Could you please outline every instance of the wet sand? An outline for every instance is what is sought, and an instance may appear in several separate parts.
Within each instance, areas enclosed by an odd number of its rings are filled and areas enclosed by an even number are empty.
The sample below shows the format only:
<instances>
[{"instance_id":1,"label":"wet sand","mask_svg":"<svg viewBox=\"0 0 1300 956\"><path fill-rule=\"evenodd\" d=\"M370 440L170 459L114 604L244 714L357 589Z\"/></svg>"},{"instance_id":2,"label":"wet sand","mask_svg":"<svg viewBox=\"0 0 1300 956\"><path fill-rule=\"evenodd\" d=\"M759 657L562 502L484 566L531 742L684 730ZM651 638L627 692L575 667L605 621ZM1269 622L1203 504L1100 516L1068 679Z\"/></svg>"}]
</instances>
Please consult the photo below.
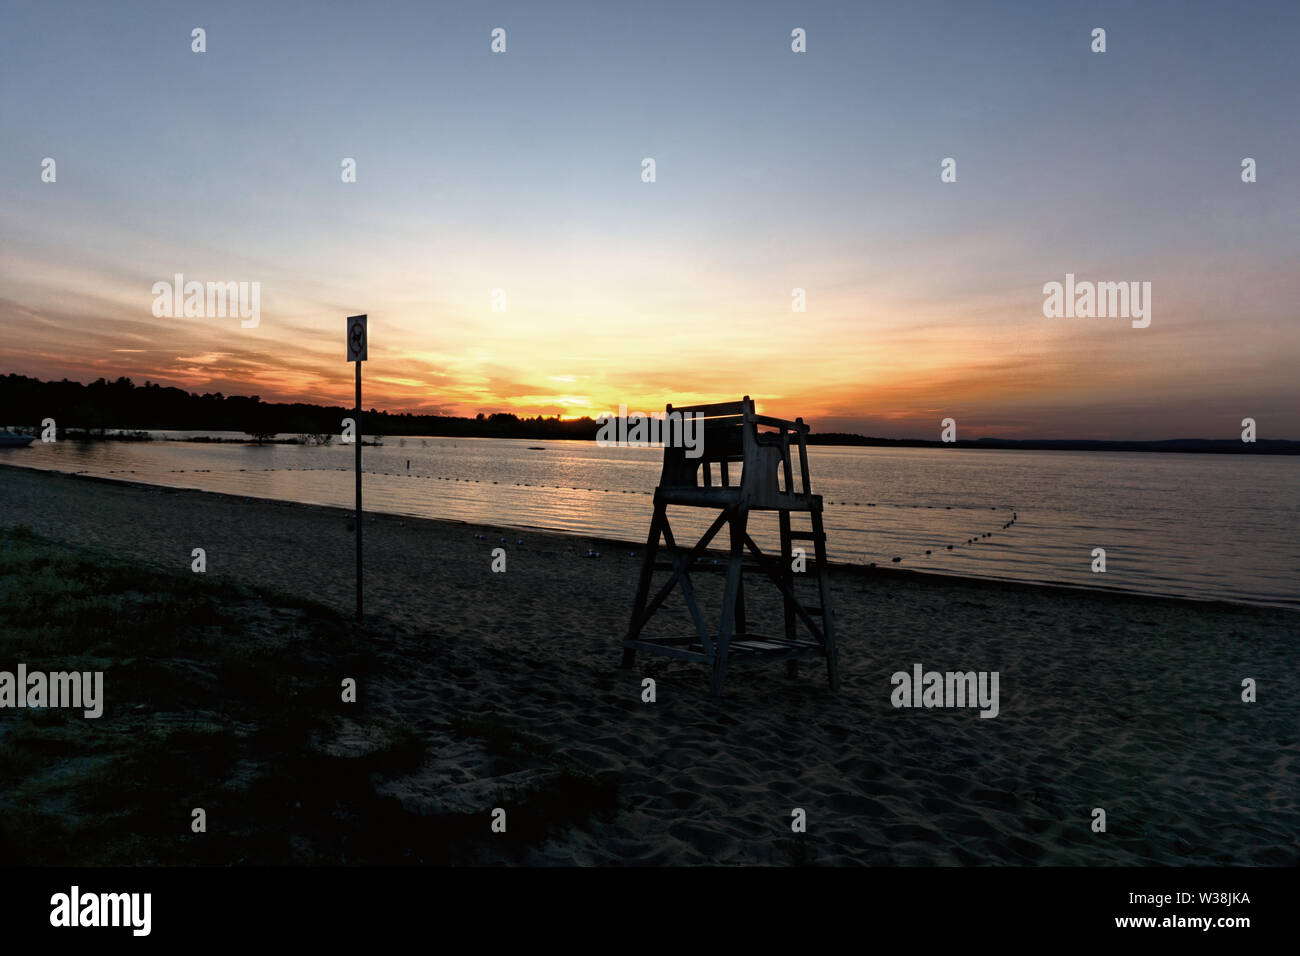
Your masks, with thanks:
<instances>
[{"instance_id":1,"label":"wet sand","mask_svg":"<svg viewBox=\"0 0 1300 956\"><path fill-rule=\"evenodd\" d=\"M875 864L1295 865L1300 859L1300 678L1294 665L1300 615L1292 611L840 567L831 569L843 689L830 696L823 667L808 661L792 679L779 662L734 661L723 700L710 699L703 666L642 656L628 672L618 667L642 548L590 539L379 515L366 517L366 627L381 663L365 688L367 711L429 732L453 719L499 721L546 741L557 753L618 788L618 809L566 827L527 850L521 862L557 864ZM352 612L353 540L346 511L0 467L7 525L25 524L41 536L106 556L187 572L193 547L206 550L209 573L272 587ZM476 803L510 782L485 777L481 752L443 745L413 773L383 783L408 811L492 810ZM926 670L999 672L999 714L982 720L977 709L895 709L890 676L920 663ZM750 618L779 631L779 605L753 586ZM683 604L674 597L655 620L688 629ZM1258 682L1258 703L1241 702L1241 681ZM492 548L506 549L507 571L492 573ZM656 680L657 702L641 702L644 677ZM795 808L806 811L807 833L790 831ZM1106 810L1106 833L1092 832L1093 808Z\"/></svg>"}]
</instances>

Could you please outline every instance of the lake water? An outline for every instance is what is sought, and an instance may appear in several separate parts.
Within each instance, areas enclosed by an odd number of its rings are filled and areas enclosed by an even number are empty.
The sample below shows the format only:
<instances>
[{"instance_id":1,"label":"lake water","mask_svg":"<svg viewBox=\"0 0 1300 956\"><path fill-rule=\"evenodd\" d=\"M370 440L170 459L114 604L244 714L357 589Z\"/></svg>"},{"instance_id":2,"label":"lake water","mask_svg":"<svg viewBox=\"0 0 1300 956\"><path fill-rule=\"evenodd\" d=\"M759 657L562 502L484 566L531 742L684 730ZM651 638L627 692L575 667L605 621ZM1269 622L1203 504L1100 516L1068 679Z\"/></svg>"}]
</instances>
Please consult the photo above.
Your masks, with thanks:
<instances>
[{"instance_id":1,"label":"lake water","mask_svg":"<svg viewBox=\"0 0 1300 956\"><path fill-rule=\"evenodd\" d=\"M824 497L831 560L899 566L916 570L1300 607L1300 460L1294 457L947 449L898 449L814 446L809 453L813 490ZM590 535L644 544L663 452L655 449L602 448L590 442L445 438L386 438L383 447L364 447L365 510ZM353 447L160 442L61 442L0 451L0 462L164 485L345 507L353 502ZM706 512L681 520L679 541L707 526ZM775 543L776 517L759 516L758 543ZM1092 572L1094 548L1105 548L1106 573Z\"/></svg>"}]
</instances>

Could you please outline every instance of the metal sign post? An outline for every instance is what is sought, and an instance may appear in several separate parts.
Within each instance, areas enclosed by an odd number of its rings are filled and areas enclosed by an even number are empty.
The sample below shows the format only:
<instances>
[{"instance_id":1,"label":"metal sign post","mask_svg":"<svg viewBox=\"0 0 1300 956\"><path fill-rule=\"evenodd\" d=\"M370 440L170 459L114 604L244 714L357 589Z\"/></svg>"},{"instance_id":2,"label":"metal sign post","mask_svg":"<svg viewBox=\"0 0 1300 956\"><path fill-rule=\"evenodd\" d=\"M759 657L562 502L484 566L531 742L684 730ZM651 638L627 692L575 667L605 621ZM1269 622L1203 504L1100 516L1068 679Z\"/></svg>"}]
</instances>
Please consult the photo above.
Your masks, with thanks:
<instances>
[{"instance_id":1,"label":"metal sign post","mask_svg":"<svg viewBox=\"0 0 1300 956\"><path fill-rule=\"evenodd\" d=\"M362 570L362 470L361 462L362 444L362 416L361 363L367 359L368 344L367 329L367 314L347 317L347 360L355 363L355 410L354 431L355 453L355 519L356 541L356 619L361 622L363 613Z\"/></svg>"}]
</instances>

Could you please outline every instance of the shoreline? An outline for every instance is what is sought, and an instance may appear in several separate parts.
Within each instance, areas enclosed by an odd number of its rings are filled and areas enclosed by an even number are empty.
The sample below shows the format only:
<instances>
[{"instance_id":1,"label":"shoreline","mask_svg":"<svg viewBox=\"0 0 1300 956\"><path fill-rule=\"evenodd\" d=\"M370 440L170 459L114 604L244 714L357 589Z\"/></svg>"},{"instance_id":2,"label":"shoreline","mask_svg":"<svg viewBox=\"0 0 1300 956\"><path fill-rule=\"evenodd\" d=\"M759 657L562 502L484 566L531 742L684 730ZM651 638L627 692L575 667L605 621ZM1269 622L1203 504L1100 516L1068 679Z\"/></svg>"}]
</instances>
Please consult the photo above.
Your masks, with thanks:
<instances>
[{"instance_id":1,"label":"shoreline","mask_svg":"<svg viewBox=\"0 0 1300 956\"><path fill-rule=\"evenodd\" d=\"M1297 864L1300 676L1293 667L1297 618L1286 610L835 566L830 572L842 690L829 694L824 666L808 661L792 676L771 662L741 657L730 662L725 698L710 698L705 666L640 654L629 671L619 666L640 563L626 544L609 545L601 561L585 557L584 538L382 515L367 516L364 624L347 626L372 666L338 664L290 615L294 600L325 604L345 627L355 606L349 510L14 468L1 470L10 523L79 553L89 581L121 562L169 570L176 587L221 588L224 579L266 590L231 631L176 665L187 676L208 673L222 654L238 674L275 627L315 665L287 662L272 673L300 682L316 704L253 720L256 728L312 714L325 721L314 749L364 760L375 743L412 758L372 778L382 832L415 833L426 819L452 821L486 837L491 808L508 805L513 827L538 835L519 844L478 843L483 861L540 865L1000 865L1177 866ZM999 673L997 717L983 720L974 708L901 708L892 702L893 675L927 670ZM262 685L242 677L212 685L204 699L176 691L171 716L133 709L130 727L153 721L238 723ZM129 683L156 697L149 658L174 646L169 630L152 634L153 651L132 648L135 615L122 610L113 617L126 634L111 658L104 726L123 716L113 708ZM776 592L757 583L746 593L756 631L782 620ZM149 603L158 584L130 575L105 600ZM656 630L690 628L676 597L654 617ZM702 575L696 591L713 621L722 575ZM358 705L338 704L339 677L358 676ZM193 547L206 548L208 580L190 573ZM245 796L231 792L228 813L254 813ZM790 832L792 807L807 811L807 832ZM1258 703L1242 701L1242 679L1259 681ZM493 574L491 551L506 549L509 570ZM1109 832L1093 832L1091 810L1107 811ZM323 839L334 831L326 813L315 832ZM565 806L590 806L591 813L565 818ZM97 835L102 824L87 816L78 825ZM642 698L646 679L655 681L656 700ZM23 652L31 668L53 663ZM164 760L191 759L174 747ZM422 741L424 756L401 741Z\"/></svg>"},{"instance_id":2,"label":"shoreline","mask_svg":"<svg viewBox=\"0 0 1300 956\"><path fill-rule=\"evenodd\" d=\"M1203 607L1244 608L1300 613L1300 604L1257 601L1235 601L1214 597L1199 598L1112 587L1091 586L1049 581L1029 581L991 576L959 574L829 560L828 565L839 575L933 583L937 587L965 584L999 590L1029 589L1068 592L1097 598L1104 601L1116 598L1130 598ZM11 464L0 461L0 469L17 469L85 481L211 496L244 502L266 502L303 508L336 512L340 517L350 515L353 509L344 506L310 503L288 499L242 495L203 489L153 483L136 479L119 478ZM628 548L644 550L644 540L610 538L536 526L502 523L480 524L449 518L434 518L402 512L362 511L365 515L440 526L503 530L584 542L608 548ZM725 549L709 548L704 552L714 556L725 554Z\"/></svg>"},{"instance_id":3,"label":"shoreline","mask_svg":"<svg viewBox=\"0 0 1300 956\"><path fill-rule=\"evenodd\" d=\"M841 448L855 447L886 448L978 449L1001 451L1066 451L1091 453L1108 452L1127 453L1290 456L1300 455L1300 439L1262 439L1246 443L1237 438L1101 439L1002 439L994 438L960 439L949 442L917 438L886 438L831 431L823 433L811 432L807 442L813 446ZM261 444L301 444L297 437L259 442L254 439L226 438L133 438L131 433L170 432L239 432L235 428L199 427L105 426L102 430L113 434L89 434L99 427L72 426L74 432L67 440L90 441L196 441L200 443ZM382 445L384 439L484 440L597 442L598 421L591 420L592 434L588 436L561 436L542 434L433 434L382 432L371 435ZM34 425L9 425L26 433L39 434L40 428ZM272 434L301 436L312 432L284 429ZM352 409L330 408L331 412L348 412Z\"/></svg>"}]
</instances>

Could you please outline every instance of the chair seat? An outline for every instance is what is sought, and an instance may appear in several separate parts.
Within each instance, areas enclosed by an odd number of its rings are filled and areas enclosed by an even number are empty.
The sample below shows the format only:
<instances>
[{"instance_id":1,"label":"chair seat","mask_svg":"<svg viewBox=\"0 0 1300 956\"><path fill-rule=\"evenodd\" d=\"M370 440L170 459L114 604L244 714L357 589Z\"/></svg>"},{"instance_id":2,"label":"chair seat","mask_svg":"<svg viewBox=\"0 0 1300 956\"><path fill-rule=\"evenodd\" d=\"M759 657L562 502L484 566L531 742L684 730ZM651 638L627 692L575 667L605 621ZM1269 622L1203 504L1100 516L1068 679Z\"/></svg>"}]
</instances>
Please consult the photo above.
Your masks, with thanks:
<instances>
[{"instance_id":1,"label":"chair seat","mask_svg":"<svg viewBox=\"0 0 1300 956\"><path fill-rule=\"evenodd\" d=\"M729 507L740 503L743 490L740 486L716 486L710 487L659 485L655 494L666 503L686 506L720 508ZM748 510L778 510L805 511L822 510L822 496L813 494L787 493L778 492L767 502L750 502L747 506Z\"/></svg>"}]
</instances>

